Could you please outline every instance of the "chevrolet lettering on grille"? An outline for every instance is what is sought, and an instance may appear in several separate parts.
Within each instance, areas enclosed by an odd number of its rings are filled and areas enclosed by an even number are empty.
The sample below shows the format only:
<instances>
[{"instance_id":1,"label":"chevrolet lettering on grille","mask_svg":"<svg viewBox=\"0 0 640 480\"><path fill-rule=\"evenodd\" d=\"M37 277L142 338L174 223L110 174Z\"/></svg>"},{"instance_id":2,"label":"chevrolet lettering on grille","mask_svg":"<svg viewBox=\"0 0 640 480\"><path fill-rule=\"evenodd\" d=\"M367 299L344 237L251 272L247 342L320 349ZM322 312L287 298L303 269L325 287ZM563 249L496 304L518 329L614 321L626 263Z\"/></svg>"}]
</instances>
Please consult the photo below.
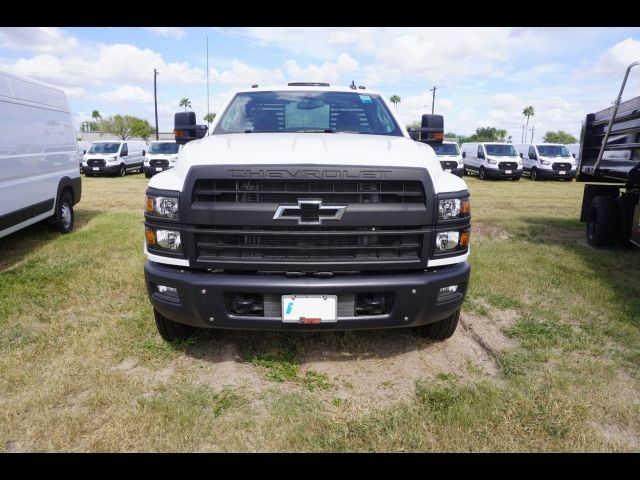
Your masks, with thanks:
<instances>
[{"instance_id":1,"label":"chevrolet lettering on grille","mask_svg":"<svg viewBox=\"0 0 640 480\"><path fill-rule=\"evenodd\" d=\"M273 220L297 220L298 225L321 225L324 220L340 220L347 206L326 206L322 204L322 200L312 199L306 200L298 200L297 205L280 205L276 211Z\"/></svg>"}]
</instances>

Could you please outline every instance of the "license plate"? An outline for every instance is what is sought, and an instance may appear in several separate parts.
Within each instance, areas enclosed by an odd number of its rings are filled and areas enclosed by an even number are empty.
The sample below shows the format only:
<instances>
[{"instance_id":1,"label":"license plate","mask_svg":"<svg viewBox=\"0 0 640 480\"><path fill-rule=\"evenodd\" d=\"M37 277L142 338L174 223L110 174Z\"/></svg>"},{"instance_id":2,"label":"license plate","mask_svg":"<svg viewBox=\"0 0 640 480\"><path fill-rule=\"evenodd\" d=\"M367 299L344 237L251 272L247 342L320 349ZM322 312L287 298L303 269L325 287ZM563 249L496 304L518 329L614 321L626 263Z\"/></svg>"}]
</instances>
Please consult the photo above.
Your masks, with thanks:
<instances>
[{"instance_id":1,"label":"license plate","mask_svg":"<svg viewBox=\"0 0 640 480\"><path fill-rule=\"evenodd\" d=\"M160 167L156 167L155 170L158 171L162 171L162 168Z\"/></svg>"},{"instance_id":2,"label":"license plate","mask_svg":"<svg viewBox=\"0 0 640 480\"><path fill-rule=\"evenodd\" d=\"M288 323L311 324L326 323L333 323L337 322L337 295L282 295L282 323Z\"/></svg>"},{"instance_id":3,"label":"license plate","mask_svg":"<svg viewBox=\"0 0 640 480\"><path fill-rule=\"evenodd\" d=\"M99 169L99 167L93 167L93 169L92 167L93 171L98 171Z\"/></svg>"},{"instance_id":4,"label":"license plate","mask_svg":"<svg viewBox=\"0 0 640 480\"><path fill-rule=\"evenodd\" d=\"M566 174L566 171L559 171L559 174L562 175Z\"/></svg>"},{"instance_id":5,"label":"license plate","mask_svg":"<svg viewBox=\"0 0 640 480\"><path fill-rule=\"evenodd\" d=\"M512 172L512 170L505 170L505 174L511 174Z\"/></svg>"}]
</instances>

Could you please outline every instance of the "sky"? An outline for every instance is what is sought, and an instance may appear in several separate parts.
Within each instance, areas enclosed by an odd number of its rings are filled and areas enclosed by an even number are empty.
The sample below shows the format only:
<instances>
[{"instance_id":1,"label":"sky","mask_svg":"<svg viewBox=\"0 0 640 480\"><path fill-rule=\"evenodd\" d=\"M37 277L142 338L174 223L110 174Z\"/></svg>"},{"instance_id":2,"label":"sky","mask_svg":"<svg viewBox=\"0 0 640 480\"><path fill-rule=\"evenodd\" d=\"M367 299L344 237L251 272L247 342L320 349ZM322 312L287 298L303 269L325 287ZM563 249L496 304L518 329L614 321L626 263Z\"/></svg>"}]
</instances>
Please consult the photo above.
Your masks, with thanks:
<instances>
[{"instance_id":1,"label":"sky","mask_svg":"<svg viewBox=\"0 0 640 480\"><path fill-rule=\"evenodd\" d=\"M521 112L528 104L535 107L535 116L530 119L527 139L541 140L547 130L563 130L578 137L585 114L606 108L616 99L627 64L640 59L640 28L548 27L493 27L481 28L459 27L356 27L215 28L157 27L73 27L0 27L0 69L32 78L63 88L67 95L77 129L97 109L102 115L127 114L145 118L154 126L153 70L157 68L159 131L168 133L173 127L173 117L181 97L188 97L200 123L207 112L207 36L208 44L210 111L218 113L233 91L254 85L279 85L294 81L325 81L337 86L354 83L378 90L385 96L400 95L397 114L404 125L420 119L421 114L432 112L432 87L436 86L435 113L444 114L445 131L470 136L479 126L506 129L515 143L520 142L525 118ZM640 92L640 71L632 72L623 99L635 96Z\"/></svg>"}]
</instances>

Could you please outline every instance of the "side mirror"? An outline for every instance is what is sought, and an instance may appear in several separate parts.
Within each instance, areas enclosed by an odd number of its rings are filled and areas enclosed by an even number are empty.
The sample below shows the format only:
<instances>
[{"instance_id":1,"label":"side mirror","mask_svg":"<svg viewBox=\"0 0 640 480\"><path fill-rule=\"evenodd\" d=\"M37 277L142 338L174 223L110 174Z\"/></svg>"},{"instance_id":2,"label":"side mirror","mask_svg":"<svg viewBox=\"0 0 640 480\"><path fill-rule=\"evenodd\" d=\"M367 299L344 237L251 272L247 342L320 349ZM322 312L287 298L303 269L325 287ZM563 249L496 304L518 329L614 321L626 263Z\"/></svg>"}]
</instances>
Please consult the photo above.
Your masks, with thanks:
<instances>
[{"instance_id":1,"label":"side mirror","mask_svg":"<svg viewBox=\"0 0 640 480\"><path fill-rule=\"evenodd\" d=\"M183 145L193 140L200 139L204 137L208 129L206 125L196 125L196 119L195 112L180 112L174 114L174 128L175 140L177 144Z\"/></svg>"},{"instance_id":2,"label":"side mirror","mask_svg":"<svg viewBox=\"0 0 640 480\"><path fill-rule=\"evenodd\" d=\"M529 157L534 160L538 160L538 158L537 154L534 153L532 157Z\"/></svg>"},{"instance_id":3,"label":"side mirror","mask_svg":"<svg viewBox=\"0 0 640 480\"><path fill-rule=\"evenodd\" d=\"M485 157L484 152L478 152L477 157L477 158L482 159L486 158Z\"/></svg>"},{"instance_id":4,"label":"side mirror","mask_svg":"<svg viewBox=\"0 0 640 480\"><path fill-rule=\"evenodd\" d=\"M145 156L146 156L146 151L144 150L142 150L142 155Z\"/></svg>"},{"instance_id":5,"label":"side mirror","mask_svg":"<svg viewBox=\"0 0 640 480\"><path fill-rule=\"evenodd\" d=\"M576 153L572 153L571 155L572 155L575 160L576 157Z\"/></svg>"},{"instance_id":6,"label":"side mirror","mask_svg":"<svg viewBox=\"0 0 640 480\"><path fill-rule=\"evenodd\" d=\"M524 159L524 155L523 152L520 152L519 155L521 159Z\"/></svg>"},{"instance_id":7,"label":"side mirror","mask_svg":"<svg viewBox=\"0 0 640 480\"><path fill-rule=\"evenodd\" d=\"M410 138L416 141L419 141L420 134L419 131L416 130L412 128L410 129L408 129L408 131Z\"/></svg>"},{"instance_id":8,"label":"side mirror","mask_svg":"<svg viewBox=\"0 0 640 480\"><path fill-rule=\"evenodd\" d=\"M83 155L87 153L87 152L86 148L84 151L83 149ZM574 153L574 157L575 159L575 155Z\"/></svg>"},{"instance_id":9,"label":"side mirror","mask_svg":"<svg viewBox=\"0 0 640 480\"><path fill-rule=\"evenodd\" d=\"M462 158L466 158L466 151L464 152L462 152Z\"/></svg>"},{"instance_id":10,"label":"side mirror","mask_svg":"<svg viewBox=\"0 0 640 480\"><path fill-rule=\"evenodd\" d=\"M408 133L412 139L434 146L440 145L443 143L444 135L444 123L442 115L432 114L424 114L422 116L421 127L408 129ZM419 139L414 137L419 134Z\"/></svg>"}]
</instances>

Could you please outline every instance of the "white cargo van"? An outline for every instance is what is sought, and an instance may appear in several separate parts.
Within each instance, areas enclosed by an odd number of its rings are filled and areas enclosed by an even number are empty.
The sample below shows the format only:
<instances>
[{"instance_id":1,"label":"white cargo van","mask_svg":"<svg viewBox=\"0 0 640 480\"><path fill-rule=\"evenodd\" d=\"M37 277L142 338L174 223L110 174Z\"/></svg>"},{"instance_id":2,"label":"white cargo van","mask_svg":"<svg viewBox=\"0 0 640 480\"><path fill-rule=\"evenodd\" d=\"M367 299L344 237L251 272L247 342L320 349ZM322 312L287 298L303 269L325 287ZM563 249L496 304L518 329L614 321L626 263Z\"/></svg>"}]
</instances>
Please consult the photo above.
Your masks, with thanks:
<instances>
[{"instance_id":1,"label":"white cargo van","mask_svg":"<svg viewBox=\"0 0 640 480\"><path fill-rule=\"evenodd\" d=\"M509 178L518 181L522 174L523 168L521 160L513 144L507 143L477 142L472 143L464 143L461 147L465 174L473 173L477 173L481 180L488 178Z\"/></svg>"},{"instance_id":2,"label":"white cargo van","mask_svg":"<svg viewBox=\"0 0 640 480\"><path fill-rule=\"evenodd\" d=\"M459 148L457 142L447 141L443 141L441 145L432 146L444 171L450 172L462 178L464 168L463 165L463 159Z\"/></svg>"},{"instance_id":3,"label":"white cargo van","mask_svg":"<svg viewBox=\"0 0 640 480\"><path fill-rule=\"evenodd\" d=\"M147 145L144 141L122 140L108 140L93 142L84 156L81 171L90 176L96 174L111 174L124 176L129 172L135 171L142 172L144 157L146 153Z\"/></svg>"},{"instance_id":4,"label":"white cargo van","mask_svg":"<svg viewBox=\"0 0 640 480\"><path fill-rule=\"evenodd\" d=\"M534 144L531 143L527 144L519 144L515 145L523 162L524 173L530 175L531 179L535 181L544 178L557 178L569 181L575 176L576 170L576 162L565 145L553 143L540 143Z\"/></svg>"},{"instance_id":5,"label":"white cargo van","mask_svg":"<svg viewBox=\"0 0 640 480\"><path fill-rule=\"evenodd\" d=\"M35 80L0 72L0 238L44 219L51 219L51 224L64 233L71 231L74 223L73 205L81 200L81 182L75 133L66 97L62 90Z\"/></svg>"},{"instance_id":6,"label":"white cargo van","mask_svg":"<svg viewBox=\"0 0 640 480\"><path fill-rule=\"evenodd\" d=\"M174 167L177 159L182 148L182 145L177 144L174 140L160 140L158 141L153 141L149 143L147 153L144 160L144 172L146 177L149 178L157 173Z\"/></svg>"}]
</instances>

